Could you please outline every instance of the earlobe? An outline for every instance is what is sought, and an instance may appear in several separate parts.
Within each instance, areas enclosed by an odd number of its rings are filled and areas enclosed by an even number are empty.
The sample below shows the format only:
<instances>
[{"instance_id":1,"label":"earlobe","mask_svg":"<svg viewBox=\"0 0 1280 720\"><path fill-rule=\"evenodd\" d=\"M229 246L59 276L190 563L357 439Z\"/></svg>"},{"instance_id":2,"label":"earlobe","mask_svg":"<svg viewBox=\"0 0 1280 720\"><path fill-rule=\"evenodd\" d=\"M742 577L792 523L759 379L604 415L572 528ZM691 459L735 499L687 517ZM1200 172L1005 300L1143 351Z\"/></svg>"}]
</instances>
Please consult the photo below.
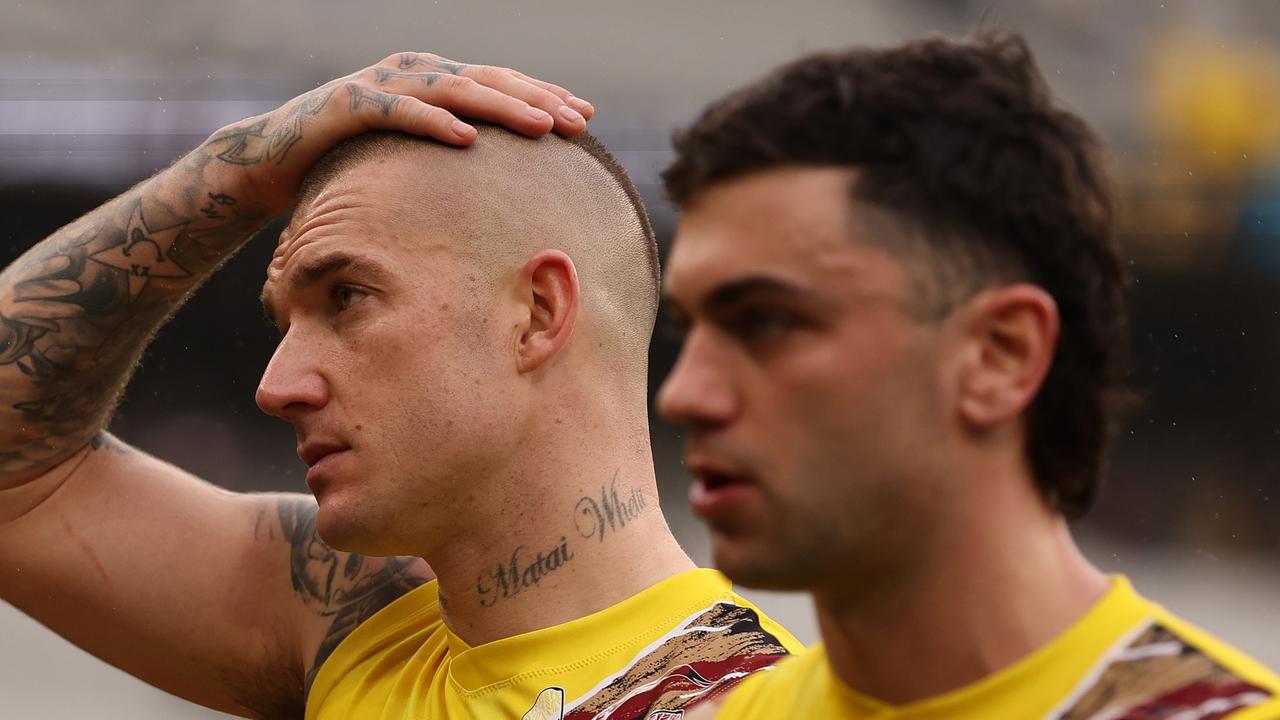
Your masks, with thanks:
<instances>
[{"instance_id":1,"label":"earlobe","mask_svg":"<svg viewBox=\"0 0 1280 720\"><path fill-rule=\"evenodd\" d=\"M1030 406L1051 366L1056 346L1059 324L1056 302L1041 288L1028 284L1017 284L983 292L970 301L967 327L969 350L961 382L958 406L962 421L976 429L988 429L1017 418Z\"/></svg>"},{"instance_id":2,"label":"earlobe","mask_svg":"<svg viewBox=\"0 0 1280 720\"><path fill-rule=\"evenodd\" d=\"M522 374L536 371L557 355L567 343L572 333L580 300L580 291L574 263L568 255L558 250L543 250L529 259L521 269L518 282L521 303L525 305L527 320L518 337L516 351L517 370Z\"/></svg>"}]
</instances>

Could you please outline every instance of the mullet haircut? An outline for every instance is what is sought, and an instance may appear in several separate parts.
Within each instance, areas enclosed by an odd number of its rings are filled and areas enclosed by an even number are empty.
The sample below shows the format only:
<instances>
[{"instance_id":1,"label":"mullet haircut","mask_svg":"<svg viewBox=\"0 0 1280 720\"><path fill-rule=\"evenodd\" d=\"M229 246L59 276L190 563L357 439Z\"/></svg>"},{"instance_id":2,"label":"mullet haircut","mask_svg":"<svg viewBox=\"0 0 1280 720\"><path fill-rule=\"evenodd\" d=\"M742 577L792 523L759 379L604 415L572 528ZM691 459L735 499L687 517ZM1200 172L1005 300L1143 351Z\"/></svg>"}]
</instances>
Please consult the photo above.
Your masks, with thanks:
<instances>
[{"instance_id":1,"label":"mullet haircut","mask_svg":"<svg viewBox=\"0 0 1280 720\"><path fill-rule=\"evenodd\" d=\"M1025 41L1014 33L992 33L965 44L935 37L889 49L861 49L813 55L787 65L710 106L692 127L675 135L676 161L662 176L674 204L684 208L710 187L745 175L782 167L846 167L856 171L850 199L887 209L904 227L916 230L924 247L925 272L936 278L961 273L957 288L934 288L953 306L984 287L1025 280L1044 288L1057 302L1062 328L1049 373L1026 413L1027 453L1039 489L1050 504L1070 519L1083 515L1094 501L1125 392L1122 385L1128 366L1128 333L1123 294L1127 279L1113 235L1111 194L1094 133L1081 118L1057 107Z\"/></svg>"}]
</instances>

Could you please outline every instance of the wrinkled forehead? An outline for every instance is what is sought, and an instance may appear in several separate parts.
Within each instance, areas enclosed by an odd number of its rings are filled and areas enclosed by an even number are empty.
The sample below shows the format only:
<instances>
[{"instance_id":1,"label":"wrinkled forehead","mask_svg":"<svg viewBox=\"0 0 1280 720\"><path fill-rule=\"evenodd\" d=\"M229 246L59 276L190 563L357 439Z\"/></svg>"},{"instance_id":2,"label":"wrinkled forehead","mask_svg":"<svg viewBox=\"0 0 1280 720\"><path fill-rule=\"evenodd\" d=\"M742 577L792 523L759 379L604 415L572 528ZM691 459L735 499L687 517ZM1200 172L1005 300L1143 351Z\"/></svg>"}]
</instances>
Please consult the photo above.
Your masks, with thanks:
<instances>
[{"instance_id":1,"label":"wrinkled forehead","mask_svg":"<svg viewBox=\"0 0 1280 720\"><path fill-rule=\"evenodd\" d=\"M268 267L261 296L270 316L272 304L285 304L293 289L304 287L341 270L348 277L378 278L380 283L406 286L429 276L436 285L457 272L457 230L440 216L415 212L409 195L403 191L402 176L394 169L375 164L338 174L299 204L280 236Z\"/></svg>"},{"instance_id":2,"label":"wrinkled forehead","mask_svg":"<svg viewBox=\"0 0 1280 720\"><path fill-rule=\"evenodd\" d=\"M479 200L473 182L460 182L455 168L424 162L417 158L390 155L350 162L323 181L307 189L279 240L276 255L288 255L296 244L305 244L314 238L339 233L353 240L368 240L409 251L440 249L460 235Z\"/></svg>"}]
</instances>

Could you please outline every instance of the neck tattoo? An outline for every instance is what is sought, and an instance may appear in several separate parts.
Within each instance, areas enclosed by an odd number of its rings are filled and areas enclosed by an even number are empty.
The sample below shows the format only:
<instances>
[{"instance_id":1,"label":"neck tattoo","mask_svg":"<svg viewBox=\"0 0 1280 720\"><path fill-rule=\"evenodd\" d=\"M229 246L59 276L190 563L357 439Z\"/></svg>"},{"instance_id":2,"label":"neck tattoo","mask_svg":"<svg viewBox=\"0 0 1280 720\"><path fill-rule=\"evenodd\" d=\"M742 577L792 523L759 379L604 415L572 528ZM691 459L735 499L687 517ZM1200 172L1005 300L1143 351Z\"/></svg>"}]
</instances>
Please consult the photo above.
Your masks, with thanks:
<instances>
[{"instance_id":1,"label":"neck tattoo","mask_svg":"<svg viewBox=\"0 0 1280 720\"><path fill-rule=\"evenodd\" d=\"M517 545L506 559L497 561L486 570L478 574L475 586L481 607L487 608L538 586L542 580L574 559L575 553L567 536L561 536L558 543L547 549L534 552L524 545ZM600 487L599 497L583 496L576 503L573 510L574 526L581 537L588 540L594 537L601 543L605 540L606 533L616 533L638 518L647 506L645 495L638 489L618 491L619 470L615 471L609 483Z\"/></svg>"}]
</instances>

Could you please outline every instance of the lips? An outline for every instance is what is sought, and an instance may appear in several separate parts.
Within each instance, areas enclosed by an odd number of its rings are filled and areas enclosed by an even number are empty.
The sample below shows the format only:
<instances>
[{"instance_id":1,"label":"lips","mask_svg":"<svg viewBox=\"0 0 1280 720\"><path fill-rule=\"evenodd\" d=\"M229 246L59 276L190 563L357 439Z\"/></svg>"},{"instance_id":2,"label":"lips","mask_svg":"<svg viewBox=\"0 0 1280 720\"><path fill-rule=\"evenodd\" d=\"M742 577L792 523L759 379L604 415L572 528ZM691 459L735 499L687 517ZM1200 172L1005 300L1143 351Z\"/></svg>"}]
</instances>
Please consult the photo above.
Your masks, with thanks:
<instances>
[{"instance_id":1,"label":"lips","mask_svg":"<svg viewBox=\"0 0 1280 720\"><path fill-rule=\"evenodd\" d=\"M309 468L314 466L326 457L330 455L348 450L349 446L337 443L321 442L309 442L299 446L297 452L298 456Z\"/></svg>"},{"instance_id":2,"label":"lips","mask_svg":"<svg viewBox=\"0 0 1280 720\"><path fill-rule=\"evenodd\" d=\"M695 471L695 475L705 488L709 491L714 491L732 485L746 483L747 481L744 476L736 475L721 471L715 470L705 469L700 471Z\"/></svg>"},{"instance_id":3,"label":"lips","mask_svg":"<svg viewBox=\"0 0 1280 720\"><path fill-rule=\"evenodd\" d=\"M733 512L741 511L744 506L757 491L756 487L750 476L712 463L697 461L691 461L686 464L696 479L689 491L689 498L693 511L707 520L714 520Z\"/></svg>"}]
</instances>

